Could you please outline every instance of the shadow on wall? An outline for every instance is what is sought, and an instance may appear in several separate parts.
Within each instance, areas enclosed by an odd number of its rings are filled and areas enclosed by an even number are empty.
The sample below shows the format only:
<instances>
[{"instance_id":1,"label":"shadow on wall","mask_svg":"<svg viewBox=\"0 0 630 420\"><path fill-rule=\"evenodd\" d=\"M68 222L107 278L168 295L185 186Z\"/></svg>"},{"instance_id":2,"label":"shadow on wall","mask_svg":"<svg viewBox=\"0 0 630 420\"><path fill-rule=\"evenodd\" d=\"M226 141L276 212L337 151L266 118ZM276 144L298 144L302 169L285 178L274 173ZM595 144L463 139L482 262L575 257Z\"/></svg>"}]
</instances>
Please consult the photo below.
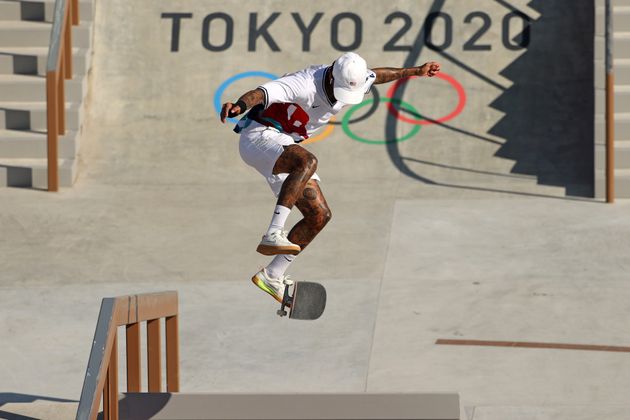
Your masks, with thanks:
<instances>
[{"instance_id":1,"label":"shadow on wall","mask_svg":"<svg viewBox=\"0 0 630 420\"><path fill-rule=\"evenodd\" d=\"M554 1L534 0L528 5L542 15L539 19L531 23L531 43L525 53L500 73L514 83L490 105L506 115L488 132L505 139L505 144L497 151L496 156L514 160L513 173L537 176L539 184L565 187L567 195L593 197L594 191L593 172L594 168L593 125L594 102L592 87L594 82L593 59L594 6L591 0L558 0Z\"/></svg>"},{"instance_id":2,"label":"shadow on wall","mask_svg":"<svg viewBox=\"0 0 630 420\"><path fill-rule=\"evenodd\" d=\"M506 140L494 155L515 161L512 173L537 177L538 184L564 187L568 196L594 197L594 166L593 127L594 100L592 89L594 80L593 61L594 7L591 0L534 0L528 5L541 14L540 18L530 23L530 44L523 54L502 71L501 75L511 80L514 85L506 89L468 65L444 52L439 52L442 57L487 83L505 90L490 106L506 115L490 129L489 133ZM404 174L421 182L448 188L507 193L529 196L560 198L536 194L498 190L481 187L448 184L429 179L415 172L406 162L414 159L401 156L397 142L389 141L386 146L392 163ZM427 29L425 23L404 63L405 68L416 65L423 47L424 33ZM397 120L389 115L386 122L386 139L396 138ZM437 124L444 128L457 131L483 141L499 143L494 140L443 124ZM442 9L447 0L434 0L428 12L435 13ZM507 0L494 0L514 13L522 13ZM402 100L405 85L395 95L396 100ZM516 42L524 33L518 33L511 39Z\"/></svg>"},{"instance_id":3,"label":"shadow on wall","mask_svg":"<svg viewBox=\"0 0 630 420\"><path fill-rule=\"evenodd\" d=\"M31 188L32 186L32 169L30 168L9 166L7 165L0 165L0 168L5 168L6 172L6 187ZM1 399L0 402L1 405Z\"/></svg>"}]
</instances>

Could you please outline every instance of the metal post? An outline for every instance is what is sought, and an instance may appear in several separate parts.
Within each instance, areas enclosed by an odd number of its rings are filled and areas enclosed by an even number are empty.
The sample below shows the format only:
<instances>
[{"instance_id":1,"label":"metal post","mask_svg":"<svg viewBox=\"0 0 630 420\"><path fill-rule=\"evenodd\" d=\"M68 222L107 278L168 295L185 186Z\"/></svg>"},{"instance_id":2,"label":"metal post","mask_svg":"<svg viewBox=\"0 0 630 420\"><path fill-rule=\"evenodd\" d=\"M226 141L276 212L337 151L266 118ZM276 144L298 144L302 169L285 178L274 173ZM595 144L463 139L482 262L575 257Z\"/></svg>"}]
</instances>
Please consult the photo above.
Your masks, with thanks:
<instances>
[{"instance_id":1,"label":"metal post","mask_svg":"<svg viewBox=\"0 0 630 420\"><path fill-rule=\"evenodd\" d=\"M606 30L605 43L606 55L605 59L606 73L606 201L614 204L615 196L614 188L615 184L614 172L615 167L614 158L614 84L613 61L613 34L612 11L611 0L605 0L605 21Z\"/></svg>"}]
</instances>

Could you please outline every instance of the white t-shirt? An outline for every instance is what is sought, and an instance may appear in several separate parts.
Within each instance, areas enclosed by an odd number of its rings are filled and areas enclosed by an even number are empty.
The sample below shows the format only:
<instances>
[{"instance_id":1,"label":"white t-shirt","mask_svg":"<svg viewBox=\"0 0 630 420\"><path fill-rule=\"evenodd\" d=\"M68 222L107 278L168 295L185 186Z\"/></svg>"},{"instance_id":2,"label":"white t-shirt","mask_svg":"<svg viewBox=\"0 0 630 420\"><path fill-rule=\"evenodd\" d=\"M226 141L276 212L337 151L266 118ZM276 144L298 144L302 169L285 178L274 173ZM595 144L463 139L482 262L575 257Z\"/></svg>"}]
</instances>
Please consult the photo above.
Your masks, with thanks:
<instances>
[{"instance_id":1,"label":"white t-shirt","mask_svg":"<svg viewBox=\"0 0 630 420\"><path fill-rule=\"evenodd\" d=\"M264 84L258 87L265 93L264 110L260 117L271 125L292 136L298 142L310 136L317 130L328 123L331 117L339 113L346 104L339 101L331 103L326 94L324 86L326 73L330 70L330 65L315 65L293 73L287 74L280 78ZM363 91L367 94L376 79L374 71L368 70Z\"/></svg>"}]
</instances>

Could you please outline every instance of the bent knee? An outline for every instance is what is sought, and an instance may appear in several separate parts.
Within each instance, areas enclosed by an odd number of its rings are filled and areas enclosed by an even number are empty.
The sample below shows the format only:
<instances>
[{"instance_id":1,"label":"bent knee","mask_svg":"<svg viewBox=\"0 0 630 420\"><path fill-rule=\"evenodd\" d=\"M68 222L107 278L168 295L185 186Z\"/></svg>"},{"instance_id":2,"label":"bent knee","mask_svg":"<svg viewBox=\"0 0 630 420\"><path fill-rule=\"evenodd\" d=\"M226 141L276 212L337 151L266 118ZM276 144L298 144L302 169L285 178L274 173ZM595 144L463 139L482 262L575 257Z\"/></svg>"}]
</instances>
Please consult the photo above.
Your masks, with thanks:
<instances>
[{"instance_id":1,"label":"bent knee","mask_svg":"<svg viewBox=\"0 0 630 420\"><path fill-rule=\"evenodd\" d=\"M315 229L320 230L330 221L332 217L332 213L328 207L323 207L323 206L314 213L306 217L306 221L311 227Z\"/></svg>"},{"instance_id":2,"label":"bent knee","mask_svg":"<svg viewBox=\"0 0 630 420\"><path fill-rule=\"evenodd\" d=\"M322 215L324 225L328 223L331 219L332 217L332 213L331 211L327 206L323 212L323 217Z\"/></svg>"},{"instance_id":3,"label":"bent knee","mask_svg":"<svg viewBox=\"0 0 630 420\"><path fill-rule=\"evenodd\" d=\"M298 145L292 145L288 146L284 146L284 151L277 160L274 169L274 173L288 172L289 173L299 172L306 173L314 173L317 168L318 162L317 158L310 152Z\"/></svg>"}]
</instances>

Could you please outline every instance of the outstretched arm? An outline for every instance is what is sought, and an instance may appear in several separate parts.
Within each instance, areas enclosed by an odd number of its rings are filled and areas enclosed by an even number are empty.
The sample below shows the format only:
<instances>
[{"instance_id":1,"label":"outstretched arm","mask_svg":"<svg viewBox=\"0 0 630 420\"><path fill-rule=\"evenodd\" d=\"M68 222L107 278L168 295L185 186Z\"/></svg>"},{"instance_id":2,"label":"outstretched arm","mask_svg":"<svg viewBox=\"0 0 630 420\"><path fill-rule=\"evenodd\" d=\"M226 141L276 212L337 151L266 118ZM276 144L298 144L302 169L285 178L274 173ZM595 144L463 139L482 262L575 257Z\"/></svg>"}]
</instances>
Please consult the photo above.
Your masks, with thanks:
<instances>
[{"instance_id":1,"label":"outstretched arm","mask_svg":"<svg viewBox=\"0 0 630 420\"><path fill-rule=\"evenodd\" d=\"M223 104L220 116L222 123L225 123L227 117L234 117L244 113L248 109L250 109L254 106L264 102L264 93L260 88L248 91L238 99L236 103L227 102Z\"/></svg>"},{"instance_id":2,"label":"outstretched arm","mask_svg":"<svg viewBox=\"0 0 630 420\"><path fill-rule=\"evenodd\" d=\"M386 83L410 76L431 77L435 76L440 70L440 64L436 62L428 62L421 66L408 68L395 68L385 67L372 69L376 75L376 79L374 84L379 84Z\"/></svg>"}]
</instances>

